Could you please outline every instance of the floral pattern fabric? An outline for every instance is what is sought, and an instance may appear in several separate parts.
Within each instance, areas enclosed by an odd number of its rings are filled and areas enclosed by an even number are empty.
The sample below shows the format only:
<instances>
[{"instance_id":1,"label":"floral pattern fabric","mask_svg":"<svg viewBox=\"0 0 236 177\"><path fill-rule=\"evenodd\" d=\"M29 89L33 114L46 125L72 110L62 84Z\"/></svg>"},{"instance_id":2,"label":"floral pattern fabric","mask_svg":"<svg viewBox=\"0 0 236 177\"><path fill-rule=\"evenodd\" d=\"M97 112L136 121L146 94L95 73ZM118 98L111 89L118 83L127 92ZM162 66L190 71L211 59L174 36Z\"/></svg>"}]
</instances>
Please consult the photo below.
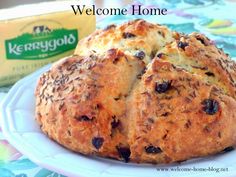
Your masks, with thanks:
<instances>
[{"instance_id":1,"label":"floral pattern fabric","mask_svg":"<svg viewBox=\"0 0 236 177\"><path fill-rule=\"evenodd\" d=\"M135 1L131 4L139 4L146 8L160 7L168 9L168 15L162 16L147 16L130 15L122 16L107 16L102 18L98 18L97 25L98 28L103 28L109 24L114 23L122 23L126 21L138 18L142 18L151 22L158 23L166 25L170 28L179 32L190 33L196 31L204 34L214 41L217 46L224 49L232 58L236 58L236 17L235 13L236 7L236 0L165 0L155 1L141 0L139 1ZM0 128L0 173L1 177L60 177L64 176L40 167L31 161L25 156L18 152L14 147L9 144L2 134ZM0 88L0 103L3 98L5 93L9 90L10 87Z\"/></svg>"}]
</instances>

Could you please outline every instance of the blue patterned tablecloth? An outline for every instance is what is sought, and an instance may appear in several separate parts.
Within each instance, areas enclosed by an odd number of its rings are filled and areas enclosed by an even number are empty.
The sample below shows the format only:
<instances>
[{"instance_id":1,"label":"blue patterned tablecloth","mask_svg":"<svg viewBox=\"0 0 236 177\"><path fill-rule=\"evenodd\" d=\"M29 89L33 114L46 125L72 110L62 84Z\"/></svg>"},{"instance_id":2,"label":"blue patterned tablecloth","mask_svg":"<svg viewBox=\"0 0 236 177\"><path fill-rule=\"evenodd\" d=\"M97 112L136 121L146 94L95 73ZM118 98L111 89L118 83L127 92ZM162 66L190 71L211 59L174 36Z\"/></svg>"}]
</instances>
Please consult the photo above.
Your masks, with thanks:
<instances>
[{"instance_id":1,"label":"blue patterned tablecloth","mask_svg":"<svg viewBox=\"0 0 236 177\"><path fill-rule=\"evenodd\" d=\"M216 43L218 47L223 48L232 57L236 57L236 8L236 0L225 0L227 1L219 0L160 0L155 2L146 0L142 0L138 1L135 1L131 4L141 4L145 7L149 8L156 7L168 8L168 15L164 16L134 16L130 15L124 16L107 16L99 19L97 23L97 28L102 28L111 23L122 23L125 21L140 18L156 23L164 24L172 29L180 32L189 33L197 31L205 34ZM38 166L32 162L25 156L12 147L3 136L0 128L0 177L56 177L63 176L56 173ZM11 87L0 88L0 102L9 89Z\"/></svg>"}]
</instances>

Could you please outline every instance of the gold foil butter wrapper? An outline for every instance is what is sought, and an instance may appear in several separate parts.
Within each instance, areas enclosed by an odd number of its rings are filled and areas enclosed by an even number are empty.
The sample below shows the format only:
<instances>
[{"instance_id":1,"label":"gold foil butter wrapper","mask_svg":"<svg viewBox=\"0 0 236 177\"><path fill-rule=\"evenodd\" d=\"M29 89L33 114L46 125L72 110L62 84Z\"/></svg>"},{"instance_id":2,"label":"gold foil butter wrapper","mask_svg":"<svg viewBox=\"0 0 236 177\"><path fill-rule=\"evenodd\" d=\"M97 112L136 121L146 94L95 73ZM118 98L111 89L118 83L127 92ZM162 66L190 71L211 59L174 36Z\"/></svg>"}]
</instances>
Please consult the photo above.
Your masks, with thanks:
<instances>
[{"instance_id":1,"label":"gold foil butter wrapper","mask_svg":"<svg viewBox=\"0 0 236 177\"><path fill-rule=\"evenodd\" d=\"M8 9L0 10L0 86L8 85L12 84L21 78L41 67L47 64L69 55L73 54L75 48L79 40L88 35L95 30L96 24L96 20L94 15L87 15L84 13L81 15L75 15L68 2L50 2L46 3L42 3L29 5L24 5Z\"/></svg>"}]
</instances>

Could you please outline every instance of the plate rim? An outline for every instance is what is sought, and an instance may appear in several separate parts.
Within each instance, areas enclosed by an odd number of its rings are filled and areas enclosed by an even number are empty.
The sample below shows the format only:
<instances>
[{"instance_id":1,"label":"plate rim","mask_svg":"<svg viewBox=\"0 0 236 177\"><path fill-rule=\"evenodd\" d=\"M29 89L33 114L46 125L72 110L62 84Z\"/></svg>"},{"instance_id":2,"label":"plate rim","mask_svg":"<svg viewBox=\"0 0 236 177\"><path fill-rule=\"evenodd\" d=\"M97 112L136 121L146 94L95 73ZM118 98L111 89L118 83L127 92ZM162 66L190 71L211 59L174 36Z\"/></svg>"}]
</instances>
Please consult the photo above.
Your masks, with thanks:
<instances>
[{"instance_id":1,"label":"plate rim","mask_svg":"<svg viewBox=\"0 0 236 177\"><path fill-rule=\"evenodd\" d=\"M10 130L9 125L9 119L11 119L8 114L11 114L11 110L9 106L10 102L14 99L20 89L21 88L26 86L27 85L27 81L34 79L36 77L38 78L42 73L46 72L50 68L52 64L48 64L40 69L25 77L17 82L9 91L0 103L0 119L2 132L4 136L16 149L38 165L42 167L56 172L60 174L62 174L66 176L71 176L76 177L74 176L85 177L92 176L94 177L99 176L114 177L118 177L120 176L116 174L112 174L105 172L100 174L93 171L89 171L85 169L81 168L80 167L79 173L75 173L67 169L63 169L61 165L63 164L60 164L56 163L56 158L47 158L47 163L43 162L44 161L42 160L46 158L38 159L34 154L27 152L27 148L23 148L22 145L19 145L19 142L23 142L20 140L21 139L16 137L17 133ZM236 170L232 170L234 171L227 173L227 177L232 177L236 175ZM204 175L201 172L197 174L190 177L196 177ZM186 176L190 176L182 174L182 177ZM218 177L216 176L220 176L216 174L212 176ZM167 173L166 176L170 176ZM15 139L19 141L16 142ZM58 165L53 165L53 164L57 164ZM132 177L130 176L128 175L128 177ZM157 175L158 177L158 172Z\"/></svg>"}]
</instances>

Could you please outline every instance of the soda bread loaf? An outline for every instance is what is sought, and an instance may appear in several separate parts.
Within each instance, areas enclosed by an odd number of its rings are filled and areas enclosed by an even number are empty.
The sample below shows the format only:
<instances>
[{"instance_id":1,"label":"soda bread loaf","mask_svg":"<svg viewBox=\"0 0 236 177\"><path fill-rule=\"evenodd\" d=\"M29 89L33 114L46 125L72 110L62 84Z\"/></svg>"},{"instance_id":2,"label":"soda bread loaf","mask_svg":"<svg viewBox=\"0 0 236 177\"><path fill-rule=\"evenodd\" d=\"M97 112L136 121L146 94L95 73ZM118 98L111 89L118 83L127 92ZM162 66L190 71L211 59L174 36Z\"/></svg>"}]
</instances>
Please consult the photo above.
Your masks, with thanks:
<instances>
[{"instance_id":1,"label":"soda bread loaf","mask_svg":"<svg viewBox=\"0 0 236 177\"><path fill-rule=\"evenodd\" d=\"M166 27L156 24L152 24L142 20L135 20L118 26L111 25L104 29L98 30L78 43L74 56L63 59L53 65L50 70L43 74L39 79L35 93L36 97L36 119L44 133L63 146L73 151L88 155L94 155L141 163L167 163L186 160L192 158L215 154L234 145L236 138L236 110L236 64L222 50L217 48L211 41L202 34L194 33L187 35L172 32Z\"/></svg>"}]
</instances>

